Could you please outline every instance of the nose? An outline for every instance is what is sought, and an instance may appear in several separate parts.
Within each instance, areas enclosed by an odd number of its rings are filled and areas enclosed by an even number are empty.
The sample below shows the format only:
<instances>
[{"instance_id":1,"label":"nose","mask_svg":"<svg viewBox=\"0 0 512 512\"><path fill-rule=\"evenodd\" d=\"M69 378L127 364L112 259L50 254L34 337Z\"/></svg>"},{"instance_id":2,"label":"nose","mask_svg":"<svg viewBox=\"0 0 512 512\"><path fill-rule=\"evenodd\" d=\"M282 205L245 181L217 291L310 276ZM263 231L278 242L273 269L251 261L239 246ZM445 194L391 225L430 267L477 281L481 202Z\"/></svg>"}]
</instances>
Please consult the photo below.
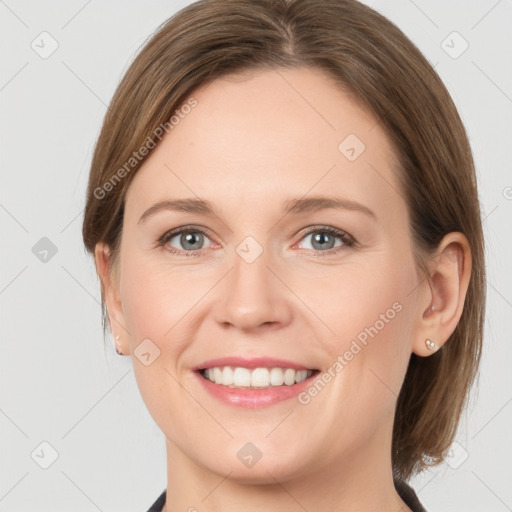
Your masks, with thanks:
<instances>
[{"instance_id":1,"label":"nose","mask_svg":"<svg viewBox=\"0 0 512 512\"><path fill-rule=\"evenodd\" d=\"M249 262L235 252L233 260L233 267L225 278L224 283L219 290L219 297L216 307L216 321L225 328L231 326L247 332L256 330L277 328L282 327L290 323L292 316L292 300L293 294L285 283L285 279L280 275L266 250L254 261Z\"/></svg>"}]
</instances>

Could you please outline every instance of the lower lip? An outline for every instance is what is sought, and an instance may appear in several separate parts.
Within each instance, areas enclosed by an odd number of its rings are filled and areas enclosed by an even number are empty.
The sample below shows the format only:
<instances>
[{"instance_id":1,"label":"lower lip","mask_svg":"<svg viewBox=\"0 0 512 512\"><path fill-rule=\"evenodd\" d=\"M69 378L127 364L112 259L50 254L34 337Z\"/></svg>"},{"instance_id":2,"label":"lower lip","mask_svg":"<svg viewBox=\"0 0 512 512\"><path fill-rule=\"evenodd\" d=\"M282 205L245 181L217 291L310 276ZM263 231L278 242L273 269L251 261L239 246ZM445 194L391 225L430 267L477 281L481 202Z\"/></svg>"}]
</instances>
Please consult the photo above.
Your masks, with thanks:
<instances>
[{"instance_id":1,"label":"lower lip","mask_svg":"<svg viewBox=\"0 0 512 512\"><path fill-rule=\"evenodd\" d=\"M197 371L194 372L201 383L208 392L216 398L227 404L247 408L257 408L269 406L279 402L285 400L295 397L311 385L312 380L317 376L316 372L304 381L290 386L286 385L257 389L232 388L224 385L216 384L205 378Z\"/></svg>"}]
</instances>

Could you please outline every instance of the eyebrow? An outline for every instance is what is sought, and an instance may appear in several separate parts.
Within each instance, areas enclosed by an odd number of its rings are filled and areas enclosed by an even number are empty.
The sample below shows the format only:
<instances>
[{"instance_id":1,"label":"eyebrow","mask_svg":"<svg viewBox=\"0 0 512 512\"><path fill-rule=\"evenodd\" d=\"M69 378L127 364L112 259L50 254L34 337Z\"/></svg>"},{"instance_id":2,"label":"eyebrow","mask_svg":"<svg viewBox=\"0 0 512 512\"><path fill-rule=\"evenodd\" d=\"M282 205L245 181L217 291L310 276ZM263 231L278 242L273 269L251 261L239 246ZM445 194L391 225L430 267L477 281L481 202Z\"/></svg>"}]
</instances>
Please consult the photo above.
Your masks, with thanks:
<instances>
[{"instance_id":1,"label":"eyebrow","mask_svg":"<svg viewBox=\"0 0 512 512\"><path fill-rule=\"evenodd\" d=\"M354 201L342 198L323 196L312 196L310 197L287 200L283 205L283 214L297 214L328 209L332 209L353 211L362 213L376 220L376 214L366 206ZM210 216L216 216L212 203L206 200L195 198L183 198L185 199L168 200L162 201L155 204L146 210L141 216L138 222L139 223L161 211L171 211L193 213Z\"/></svg>"}]
</instances>

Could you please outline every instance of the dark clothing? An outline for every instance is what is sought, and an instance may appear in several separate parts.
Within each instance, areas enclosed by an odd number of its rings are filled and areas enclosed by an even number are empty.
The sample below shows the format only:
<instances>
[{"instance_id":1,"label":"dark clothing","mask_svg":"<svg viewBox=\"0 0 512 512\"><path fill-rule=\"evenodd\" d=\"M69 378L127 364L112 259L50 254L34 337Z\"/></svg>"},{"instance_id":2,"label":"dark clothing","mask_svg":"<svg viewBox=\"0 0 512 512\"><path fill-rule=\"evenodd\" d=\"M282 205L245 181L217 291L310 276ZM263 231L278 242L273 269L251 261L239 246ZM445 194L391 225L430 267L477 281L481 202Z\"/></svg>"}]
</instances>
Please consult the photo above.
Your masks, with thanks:
<instances>
[{"instance_id":1,"label":"dark clothing","mask_svg":"<svg viewBox=\"0 0 512 512\"><path fill-rule=\"evenodd\" d=\"M394 480L394 482L397 492L401 498L413 512L427 512L425 508L421 504L415 492L408 484L403 481ZM148 510L147 512L161 512L166 498L166 489L163 492Z\"/></svg>"},{"instance_id":2,"label":"dark clothing","mask_svg":"<svg viewBox=\"0 0 512 512\"><path fill-rule=\"evenodd\" d=\"M426 510L420 502L415 492L406 482L398 480L394 480L395 489L401 498L413 512L427 512Z\"/></svg>"},{"instance_id":3,"label":"dark clothing","mask_svg":"<svg viewBox=\"0 0 512 512\"><path fill-rule=\"evenodd\" d=\"M163 491L163 492L148 510L147 512L161 512L166 498L166 490Z\"/></svg>"}]
</instances>

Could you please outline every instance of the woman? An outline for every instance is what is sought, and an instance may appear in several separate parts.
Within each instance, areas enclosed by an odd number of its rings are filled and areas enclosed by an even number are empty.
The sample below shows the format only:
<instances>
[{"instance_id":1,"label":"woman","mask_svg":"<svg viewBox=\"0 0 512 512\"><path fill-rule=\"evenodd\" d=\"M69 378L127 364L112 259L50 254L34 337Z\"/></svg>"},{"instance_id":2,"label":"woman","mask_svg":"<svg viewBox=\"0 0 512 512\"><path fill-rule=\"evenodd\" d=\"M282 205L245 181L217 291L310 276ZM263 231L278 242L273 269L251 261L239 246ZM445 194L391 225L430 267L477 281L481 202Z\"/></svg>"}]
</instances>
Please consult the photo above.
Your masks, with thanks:
<instances>
[{"instance_id":1,"label":"woman","mask_svg":"<svg viewBox=\"0 0 512 512\"><path fill-rule=\"evenodd\" d=\"M167 439L167 488L149 510L339 510L424 511L407 479L431 464L439 464L449 449L480 358L484 316L485 284L483 241L474 166L466 132L446 88L428 62L398 28L375 11L353 0L227 0L193 3L168 20L146 44L123 78L108 109L92 162L83 229L84 244L94 257L101 281L104 313L120 354L131 354L138 386L149 411Z\"/></svg>"}]
</instances>

